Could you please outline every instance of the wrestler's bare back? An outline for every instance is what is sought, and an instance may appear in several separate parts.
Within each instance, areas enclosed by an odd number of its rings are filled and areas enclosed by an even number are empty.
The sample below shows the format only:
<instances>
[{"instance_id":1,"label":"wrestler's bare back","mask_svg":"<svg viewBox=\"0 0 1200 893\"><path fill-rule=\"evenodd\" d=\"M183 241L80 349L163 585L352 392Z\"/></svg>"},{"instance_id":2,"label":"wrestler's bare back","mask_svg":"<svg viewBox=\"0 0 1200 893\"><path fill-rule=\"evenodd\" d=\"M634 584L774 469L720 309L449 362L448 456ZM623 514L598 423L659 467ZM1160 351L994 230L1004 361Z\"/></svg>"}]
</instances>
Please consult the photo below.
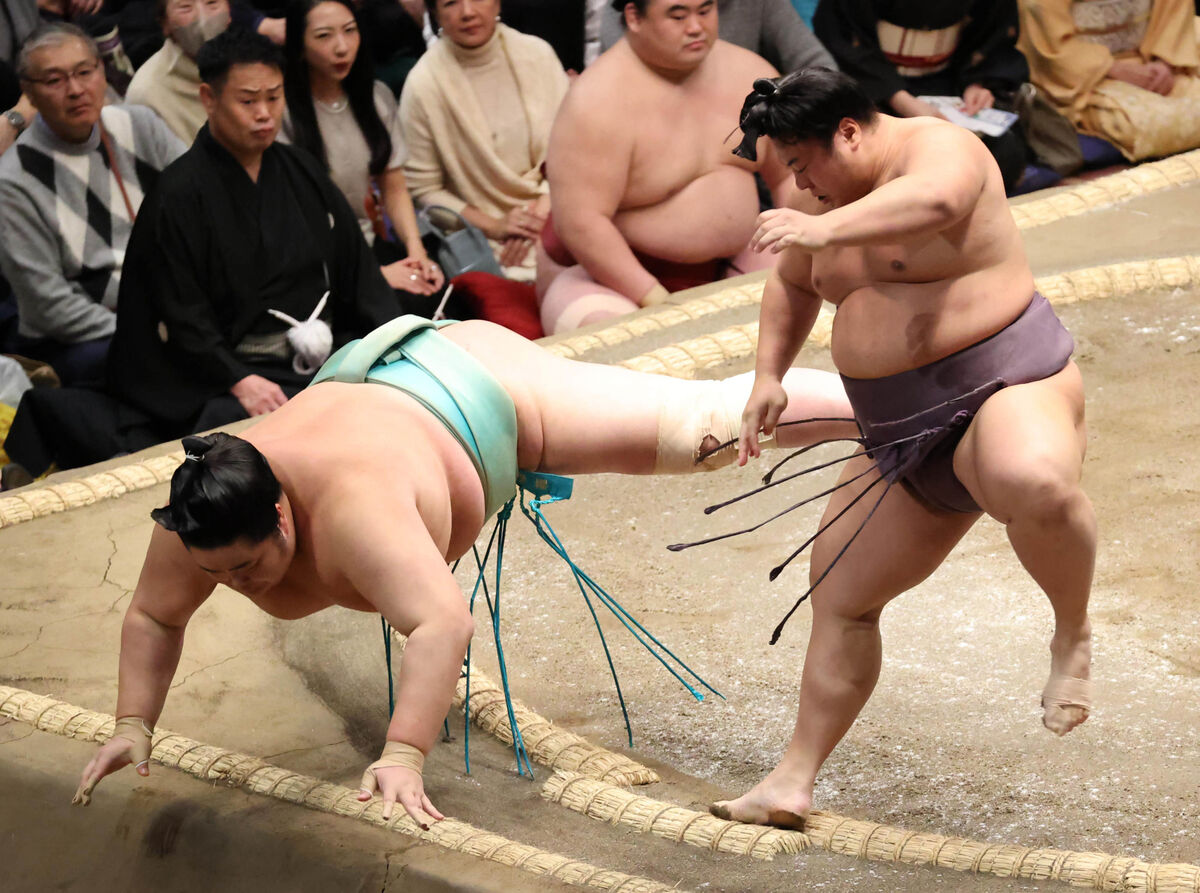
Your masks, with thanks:
<instances>
[{"instance_id":1,"label":"wrestler's bare back","mask_svg":"<svg viewBox=\"0 0 1200 893\"><path fill-rule=\"evenodd\" d=\"M455 560L471 548L485 520L484 489L470 457L438 420L411 397L392 387L329 382L307 389L239 435L263 452L280 482L295 525L296 551L286 573L275 587L261 591L229 584L266 612L282 619L295 619L334 605L367 612L382 609L347 579L343 541L348 526L384 531L397 550L413 551L415 537L430 541L445 563ZM467 322L441 331L484 362L513 398L518 418L518 461L524 467L537 467L542 459L541 407L524 382L536 377L522 353L542 361L543 352L509 333ZM191 590L200 601L212 590L213 580L197 567L178 537L156 527L146 567L163 569L173 591ZM511 345L514 338L527 348L514 356ZM504 363L492 354L505 349ZM166 596L166 586L151 586Z\"/></svg>"},{"instance_id":2,"label":"wrestler's bare back","mask_svg":"<svg viewBox=\"0 0 1200 893\"><path fill-rule=\"evenodd\" d=\"M733 156L726 141L735 125L747 83L776 73L760 56L718 39L700 67L678 83L650 70L622 40L581 75L566 98L556 130L571 130L575 119L585 116L597 122L607 138L587 152L587 169L577 175L591 183L586 189L598 191L600 183L611 178L616 194L596 194L585 198L617 209L613 221L632 248L656 257L681 262L696 262L735 255L744 249L754 229L759 207L753 172L765 164L769 184L786 176L773 158L756 164ZM549 165L555 158L554 134ZM571 158L579 154L572 145Z\"/></svg>"},{"instance_id":3,"label":"wrestler's bare back","mask_svg":"<svg viewBox=\"0 0 1200 893\"><path fill-rule=\"evenodd\" d=\"M977 342L1003 328L1025 309L1035 287L1020 235L1011 215L1000 176L980 139L954 125L928 118L904 119L880 116L879 135L896 147L890 162L872 189L906 173L935 170L947 175L967 165L987 169L972 211L943 230L892 244L876 244L825 248L813 254L789 248L782 273L786 278L809 273L813 293L838 306L830 349L838 371L855 378L876 378L924 365Z\"/></svg>"}]
</instances>

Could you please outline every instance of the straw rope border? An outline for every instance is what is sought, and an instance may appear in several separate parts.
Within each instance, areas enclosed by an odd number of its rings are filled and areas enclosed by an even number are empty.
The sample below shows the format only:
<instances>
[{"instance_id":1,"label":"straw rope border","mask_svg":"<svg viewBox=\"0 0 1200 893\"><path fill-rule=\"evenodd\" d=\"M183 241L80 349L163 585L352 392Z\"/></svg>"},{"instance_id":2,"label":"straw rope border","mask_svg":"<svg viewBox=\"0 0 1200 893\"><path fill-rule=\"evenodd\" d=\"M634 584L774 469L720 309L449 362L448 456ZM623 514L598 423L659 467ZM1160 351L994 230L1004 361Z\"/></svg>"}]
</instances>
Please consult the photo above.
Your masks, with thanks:
<instances>
[{"instance_id":1,"label":"straw rope border","mask_svg":"<svg viewBox=\"0 0 1200 893\"><path fill-rule=\"evenodd\" d=\"M554 726L553 722L539 715L515 698L511 701L513 710L526 750L532 760L553 770L570 772L617 785L631 786L652 784L661 781L658 773L622 754L616 753L594 744L576 734ZM470 719L484 731L509 745L514 742L502 688L473 666L470 678ZM466 677L459 679L453 703L460 710L465 702L467 681Z\"/></svg>"},{"instance_id":2,"label":"straw rope border","mask_svg":"<svg viewBox=\"0 0 1200 893\"><path fill-rule=\"evenodd\" d=\"M601 821L713 851L748 855L769 861L777 853L796 853L813 844L834 853L865 859L905 863L1008 878L1061 881L1078 887L1125 893L1200 893L1200 866L1186 863L1148 863L1135 858L1095 853L988 843L924 832L918 832L814 811L809 815L804 833L724 821L704 813L645 797L601 781L567 773L558 773L543 786L543 798Z\"/></svg>"},{"instance_id":3,"label":"straw rope border","mask_svg":"<svg viewBox=\"0 0 1200 893\"><path fill-rule=\"evenodd\" d=\"M808 839L834 852L998 874L1002 876L1058 879L1103 890L1200 893L1200 867L1191 865L1151 864L1125 857L992 845L829 816L815 810L808 820ZM167 481L183 456L178 452L82 478L0 499L0 528L119 496ZM1191 286L1200 281L1200 256L1193 255L1087 268L1036 280L1038 289L1057 305L1121 294ZM625 360L621 365L679 377L694 377L697 372L742 356L755 348L757 323L735 327ZM729 301L695 300L713 309L702 310L698 316L761 300L761 285L737 287ZM822 314L809 341L827 346L830 314ZM1159 887L1162 873L1180 875L1190 886ZM931 856L907 853L913 841L924 847L931 840L937 843ZM890 854L879 855L876 834L890 846ZM257 758L237 754L239 765ZM1095 871L1082 863L1101 860ZM0 701L0 712L5 712L10 696ZM1048 866L1040 863L1041 853L1052 859ZM89 712L76 707L71 719ZM674 318L664 313L655 325ZM336 787L312 779L313 786ZM0 693L21 691L0 686ZM1188 153L1190 170L1192 158L1200 153ZM1094 882L1081 879L1093 875Z\"/></svg>"},{"instance_id":4,"label":"straw rope border","mask_svg":"<svg viewBox=\"0 0 1200 893\"><path fill-rule=\"evenodd\" d=\"M576 734L554 726L553 722L539 715L518 699L512 698L512 709L527 752L534 762L556 771L568 771L625 786L654 784L662 780L656 772L625 755L616 753L594 744ZM485 732L492 735L508 746L514 744L503 689L473 662L470 671L470 719ZM452 703L454 709L461 709L466 702L468 679L464 675L458 681ZM392 638L397 648L404 649L407 637L393 629Z\"/></svg>"},{"instance_id":5,"label":"straw rope border","mask_svg":"<svg viewBox=\"0 0 1200 893\"><path fill-rule=\"evenodd\" d=\"M1188 185L1200 180L1200 150L1193 150L1156 161L1140 164L1135 167L1064 189L1049 196L1011 206L1013 217L1020 230L1027 230L1166 189Z\"/></svg>"},{"instance_id":6,"label":"straw rope border","mask_svg":"<svg viewBox=\"0 0 1200 893\"><path fill-rule=\"evenodd\" d=\"M180 770L203 781L221 783L319 811L355 819L449 849L569 884L617 893L667 893L677 888L650 879L601 868L585 862L505 838L452 818L431 825L429 831L422 831L401 807L396 809L390 821L382 818L382 801L376 798L366 803L358 802L356 790L277 767L258 758L203 743L163 729L154 732L152 758L156 763ZM116 720L111 715L95 712L21 689L0 685L0 714L44 731L79 740L101 743L110 737Z\"/></svg>"},{"instance_id":7,"label":"straw rope border","mask_svg":"<svg viewBox=\"0 0 1200 893\"><path fill-rule=\"evenodd\" d=\"M85 477L0 497L0 529L41 517L114 498L167 481L183 457L182 451L174 452ZM1164 289L1192 287L1200 283L1200 254L1086 268L1037 279L1036 286L1054 305ZM739 325L632 357L617 364L634 370L691 379L713 367L748 357L756 348L758 323ZM700 298L637 319L653 319L658 328L676 318L675 311L694 319L723 308L751 305L761 301L762 282L731 288L724 299L720 295ZM817 346L828 346L833 313L824 307L807 342ZM572 347L561 342L546 348L567 357L566 351L581 352L587 346L582 342ZM630 328L627 335L604 335L618 341L631 339L638 330ZM626 330L635 320L611 328ZM1193 154L1200 165L1200 149ZM602 333L585 337L598 338Z\"/></svg>"},{"instance_id":8,"label":"straw rope border","mask_svg":"<svg viewBox=\"0 0 1200 893\"><path fill-rule=\"evenodd\" d=\"M1200 180L1200 150L1195 150L1154 162L1150 162L1060 191L1044 198L1010 206L1015 224L1023 231L1127 201L1149 193L1188 185ZM610 325L593 332L568 337L546 346L555 355L577 358L593 350L625 343L641 335L659 331L716 312L760 302L762 281L751 284L733 287L717 293L615 321Z\"/></svg>"},{"instance_id":9,"label":"straw rope border","mask_svg":"<svg viewBox=\"0 0 1200 893\"><path fill-rule=\"evenodd\" d=\"M750 857L770 862L777 854L796 854L809 847L809 839L804 833L720 819L709 814L637 794L627 789L572 772L558 772L544 784L541 796L546 800L611 825L622 825L638 831L711 851Z\"/></svg>"},{"instance_id":10,"label":"straw rope border","mask_svg":"<svg viewBox=\"0 0 1200 893\"><path fill-rule=\"evenodd\" d=\"M1103 298L1200 285L1200 255L1187 255L1098 266L1042 277L1035 281L1035 286L1052 304L1063 305ZM638 371L681 378L696 378L715 368L749 358L756 350L758 323L754 322L731 327L631 357L617 364ZM831 336L833 313L824 306L806 343L827 348Z\"/></svg>"}]
</instances>

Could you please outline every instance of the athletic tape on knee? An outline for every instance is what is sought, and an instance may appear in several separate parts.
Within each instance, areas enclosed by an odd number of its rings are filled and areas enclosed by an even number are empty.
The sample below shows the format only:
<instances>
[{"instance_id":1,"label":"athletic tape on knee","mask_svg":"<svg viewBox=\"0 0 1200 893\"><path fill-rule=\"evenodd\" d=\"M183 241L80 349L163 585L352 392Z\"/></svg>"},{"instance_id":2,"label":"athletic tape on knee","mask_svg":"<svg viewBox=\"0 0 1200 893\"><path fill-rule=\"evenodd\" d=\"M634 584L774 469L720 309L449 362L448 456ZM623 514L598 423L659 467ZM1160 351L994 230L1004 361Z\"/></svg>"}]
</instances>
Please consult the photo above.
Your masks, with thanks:
<instances>
[{"instance_id":1,"label":"athletic tape on knee","mask_svg":"<svg viewBox=\"0 0 1200 893\"><path fill-rule=\"evenodd\" d=\"M753 372L720 381L700 381L691 383L694 393L689 399L665 403L659 415L655 473L674 474L713 470L731 464L738 454L736 442L714 453L707 453L714 447L736 439L740 433L742 416L753 382ZM775 439L759 440L766 447L774 446Z\"/></svg>"},{"instance_id":2,"label":"athletic tape on knee","mask_svg":"<svg viewBox=\"0 0 1200 893\"><path fill-rule=\"evenodd\" d=\"M413 746L402 742L386 741L380 759L370 764L365 771L361 781L361 789L374 792L377 787L376 770L386 768L405 768L414 771L419 775L423 772L424 756L420 750Z\"/></svg>"}]
</instances>

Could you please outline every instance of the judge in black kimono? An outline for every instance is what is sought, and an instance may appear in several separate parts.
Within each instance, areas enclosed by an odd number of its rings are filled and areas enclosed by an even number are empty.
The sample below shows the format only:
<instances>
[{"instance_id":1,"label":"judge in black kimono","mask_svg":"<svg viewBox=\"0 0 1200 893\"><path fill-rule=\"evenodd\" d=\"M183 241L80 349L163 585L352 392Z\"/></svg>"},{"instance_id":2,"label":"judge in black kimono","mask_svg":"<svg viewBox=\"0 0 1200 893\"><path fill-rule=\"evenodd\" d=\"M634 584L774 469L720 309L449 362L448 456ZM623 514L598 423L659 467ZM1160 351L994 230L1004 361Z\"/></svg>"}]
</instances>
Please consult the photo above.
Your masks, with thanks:
<instances>
[{"instance_id":1,"label":"judge in black kimono","mask_svg":"<svg viewBox=\"0 0 1200 893\"><path fill-rule=\"evenodd\" d=\"M936 109L919 96L961 96L965 115L996 105L1009 109L1012 96L1029 77L1027 61L1017 49L1018 19L1016 0L821 0L814 15L813 30L844 72L853 76L883 111L903 117L940 116ZM1006 189L1011 193L1030 155L1018 125L998 137L982 137L1001 168Z\"/></svg>"},{"instance_id":2,"label":"judge in black kimono","mask_svg":"<svg viewBox=\"0 0 1200 893\"><path fill-rule=\"evenodd\" d=\"M402 312L399 301L383 277L346 199L310 155L274 142L284 109L282 63L279 52L266 38L233 28L205 44L197 58L202 79L201 94L209 119L190 150L162 171L138 212L124 260L115 331L109 353L107 389L35 389L25 393L4 446L10 457L35 476L50 468L76 467L274 410L305 386L332 348L363 335Z\"/></svg>"},{"instance_id":3,"label":"judge in black kimono","mask_svg":"<svg viewBox=\"0 0 1200 893\"><path fill-rule=\"evenodd\" d=\"M232 29L205 44L196 58L202 80L200 96L209 117L190 150L163 171L140 211L128 247L109 369L112 394L162 423L201 430L273 410L306 385L331 349L360 336L399 314L401 307L364 240L354 213L321 167L307 154L274 142L284 109L282 61L276 47L258 34Z\"/></svg>"}]
</instances>

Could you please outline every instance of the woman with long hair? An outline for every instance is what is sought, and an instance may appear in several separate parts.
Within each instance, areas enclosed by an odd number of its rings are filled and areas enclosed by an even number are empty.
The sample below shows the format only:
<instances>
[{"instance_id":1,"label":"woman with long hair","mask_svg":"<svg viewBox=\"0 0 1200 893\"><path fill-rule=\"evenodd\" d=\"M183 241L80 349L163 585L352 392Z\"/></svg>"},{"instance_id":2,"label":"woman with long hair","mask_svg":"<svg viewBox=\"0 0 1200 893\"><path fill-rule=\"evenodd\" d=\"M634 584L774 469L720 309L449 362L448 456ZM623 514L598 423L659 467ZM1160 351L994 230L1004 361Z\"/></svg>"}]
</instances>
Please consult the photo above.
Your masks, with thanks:
<instances>
[{"instance_id":1,"label":"woman with long hair","mask_svg":"<svg viewBox=\"0 0 1200 893\"><path fill-rule=\"evenodd\" d=\"M287 13L285 91L287 107L280 138L313 154L326 168L357 214L365 236L380 260L384 276L394 289L427 296L442 288L443 273L427 256L420 234L403 167L407 155L394 96L384 84L375 80L367 53L360 53L361 37L355 9L348 0L294 0ZM383 238L381 210L389 219L402 246Z\"/></svg>"}]
</instances>

